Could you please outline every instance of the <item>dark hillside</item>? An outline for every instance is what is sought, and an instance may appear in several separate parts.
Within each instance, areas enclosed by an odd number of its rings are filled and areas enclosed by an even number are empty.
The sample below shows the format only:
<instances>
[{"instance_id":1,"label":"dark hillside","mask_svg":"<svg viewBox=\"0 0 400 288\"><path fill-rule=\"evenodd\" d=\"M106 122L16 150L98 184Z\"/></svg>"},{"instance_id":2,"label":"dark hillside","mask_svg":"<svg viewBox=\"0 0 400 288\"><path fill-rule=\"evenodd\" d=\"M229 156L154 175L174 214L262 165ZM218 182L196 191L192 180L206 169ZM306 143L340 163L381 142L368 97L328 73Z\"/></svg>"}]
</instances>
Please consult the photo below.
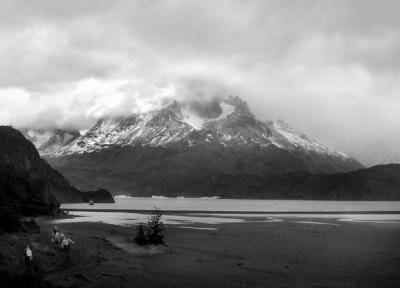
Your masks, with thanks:
<instances>
[{"instance_id":1,"label":"dark hillside","mask_svg":"<svg viewBox=\"0 0 400 288\"><path fill-rule=\"evenodd\" d=\"M33 144L24 137L19 131L7 126L0 126L0 231L10 231L18 228L19 216L51 215L57 213L60 202L83 202L86 195L70 185L68 181L59 172L54 169L43 159L40 156ZM97 193L92 193L91 197L96 198ZM101 192L103 201L107 197ZM108 192L110 202L112 198Z\"/></svg>"}]
</instances>

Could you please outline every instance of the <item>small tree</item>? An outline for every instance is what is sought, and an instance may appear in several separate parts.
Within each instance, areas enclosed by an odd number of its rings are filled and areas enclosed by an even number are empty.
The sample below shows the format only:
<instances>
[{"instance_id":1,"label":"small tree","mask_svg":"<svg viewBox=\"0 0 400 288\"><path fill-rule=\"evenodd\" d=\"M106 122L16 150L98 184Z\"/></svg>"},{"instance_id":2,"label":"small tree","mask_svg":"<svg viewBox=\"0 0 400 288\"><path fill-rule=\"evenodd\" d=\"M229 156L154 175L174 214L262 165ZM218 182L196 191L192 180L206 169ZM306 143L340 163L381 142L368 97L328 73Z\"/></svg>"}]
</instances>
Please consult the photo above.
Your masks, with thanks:
<instances>
[{"instance_id":1,"label":"small tree","mask_svg":"<svg viewBox=\"0 0 400 288\"><path fill-rule=\"evenodd\" d=\"M163 239L164 237L163 232L165 228L163 222L161 221L162 213L160 209L155 208L148 220L147 224L140 223L137 228L136 235L134 240L138 245L157 244L164 244Z\"/></svg>"},{"instance_id":2,"label":"small tree","mask_svg":"<svg viewBox=\"0 0 400 288\"><path fill-rule=\"evenodd\" d=\"M162 214L161 210L155 207L153 212L150 216L147 225L146 233L146 237L148 241L148 243L153 244L163 244L163 239L164 237L163 232L165 228L163 223L161 220Z\"/></svg>"}]
</instances>

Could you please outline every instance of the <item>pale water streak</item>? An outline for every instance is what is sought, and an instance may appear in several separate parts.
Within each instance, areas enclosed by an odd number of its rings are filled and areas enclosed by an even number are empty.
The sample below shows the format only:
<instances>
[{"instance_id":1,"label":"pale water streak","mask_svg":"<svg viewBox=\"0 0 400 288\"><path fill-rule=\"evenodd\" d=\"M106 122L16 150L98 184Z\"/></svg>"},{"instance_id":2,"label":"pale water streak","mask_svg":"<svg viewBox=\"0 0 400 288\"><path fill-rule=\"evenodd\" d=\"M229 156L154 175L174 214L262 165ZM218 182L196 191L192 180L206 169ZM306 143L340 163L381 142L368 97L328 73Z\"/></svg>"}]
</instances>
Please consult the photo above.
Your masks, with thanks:
<instances>
[{"instance_id":1,"label":"pale water streak","mask_svg":"<svg viewBox=\"0 0 400 288\"><path fill-rule=\"evenodd\" d=\"M71 218L54 220L54 224L85 222L99 222L116 225L125 226L130 226L146 222L149 216L148 214L116 212L94 212L81 211L77 212L69 213L78 217ZM162 218L164 223L168 225L177 225L200 224L214 225L228 223L240 223L245 222L245 219L235 218L214 217L212 216L208 217L200 216L198 217L190 215L163 215Z\"/></svg>"},{"instance_id":2,"label":"pale water streak","mask_svg":"<svg viewBox=\"0 0 400 288\"><path fill-rule=\"evenodd\" d=\"M208 227L201 227L207 229L221 224L254 222L257 223L269 223L271 224L283 222L290 222L299 224L318 225L326 224L327 225L337 225L344 222L400 224L400 215L396 214L378 215L374 214L362 215L353 214L345 215L307 214L285 214L277 216L270 214L262 214L258 215L250 214L195 214L194 213L187 215L183 214L179 215L171 215L167 214L162 216L163 222L167 225L177 225L183 228L193 229L193 227L187 225L205 225ZM146 222L148 218L148 214L117 212L96 212L78 211L70 214L78 217L54 220L54 224L88 222L98 222L123 226L131 226ZM310 220L308 219L317 219L318 221ZM324 220L330 222L321 222ZM293 220L293 218L298 219L300 220Z\"/></svg>"},{"instance_id":3,"label":"pale water streak","mask_svg":"<svg viewBox=\"0 0 400 288\"><path fill-rule=\"evenodd\" d=\"M325 201L303 200L263 200L231 199L173 198L147 198L143 197L121 198L116 197L116 203L110 204L97 203L90 207L87 203L73 204L63 204L61 208L89 209L93 209L150 210L156 207L165 210L209 211L228 211L237 212L241 211L256 212L270 212L274 211L295 212L307 211L314 212L356 211L400 211L400 201Z\"/></svg>"}]
</instances>

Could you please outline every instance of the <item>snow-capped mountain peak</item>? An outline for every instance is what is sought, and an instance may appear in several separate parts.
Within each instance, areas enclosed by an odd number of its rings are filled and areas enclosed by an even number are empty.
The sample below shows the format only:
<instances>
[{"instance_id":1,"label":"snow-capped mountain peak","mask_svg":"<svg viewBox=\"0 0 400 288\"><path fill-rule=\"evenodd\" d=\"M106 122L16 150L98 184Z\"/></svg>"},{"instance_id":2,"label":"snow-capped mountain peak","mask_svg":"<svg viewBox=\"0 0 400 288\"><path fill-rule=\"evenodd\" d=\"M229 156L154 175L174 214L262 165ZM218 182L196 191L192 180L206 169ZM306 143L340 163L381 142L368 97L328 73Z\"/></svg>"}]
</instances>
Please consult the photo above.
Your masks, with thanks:
<instances>
[{"instance_id":1,"label":"snow-capped mountain peak","mask_svg":"<svg viewBox=\"0 0 400 288\"><path fill-rule=\"evenodd\" d=\"M230 97L223 99L213 99L208 102L202 102L180 103L175 101L162 109L140 114L133 114L127 117L105 118L100 120L82 136L74 134L72 138L64 133L62 139L55 142L59 144L51 149L40 149L46 146L51 137L41 139L34 142L42 154L49 157L66 155L78 153L88 153L113 147L136 146L159 146L182 145L187 146L209 144L235 147L240 146L257 146L262 149L271 145L275 145L279 148L291 151L302 151L334 156L334 157L347 158L345 154L334 151L308 138L305 134L294 131L283 120L271 121L258 121L245 102L238 97ZM28 132L27 137L33 139Z\"/></svg>"},{"instance_id":2,"label":"snow-capped mountain peak","mask_svg":"<svg viewBox=\"0 0 400 288\"><path fill-rule=\"evenodd\" d=\"M182 117L181 121L186 123L191 126L195 129L197 130L201 130L203 129L205 124L210 121L217 121L222 119L226 119L229 115L235 112L236 107L232 105L221 101L219 105L221 111L217 117L215 118L206 118L202 117L193 111L187 108L183 108L182 113L183 117Z\"/></svg>"}]
</instances>

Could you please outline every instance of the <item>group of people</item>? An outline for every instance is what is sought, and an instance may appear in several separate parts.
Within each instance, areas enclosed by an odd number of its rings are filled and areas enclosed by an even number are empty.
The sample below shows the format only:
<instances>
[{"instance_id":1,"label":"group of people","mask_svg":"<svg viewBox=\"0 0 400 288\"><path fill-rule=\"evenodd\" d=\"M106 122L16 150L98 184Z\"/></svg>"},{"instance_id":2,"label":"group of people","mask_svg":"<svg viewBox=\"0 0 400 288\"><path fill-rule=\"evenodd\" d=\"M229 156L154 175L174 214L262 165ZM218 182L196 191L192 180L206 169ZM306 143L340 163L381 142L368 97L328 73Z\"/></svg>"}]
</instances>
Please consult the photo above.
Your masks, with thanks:
<instances>
[{"instance_id":1,"label":"group of people","mask_svg":"<svg viewBox=\"0 0 400 288\"><path fill-rule=\"evenodd\" d=\"M57 226L54 226L53 228L53 232L52 243L58 244L59 243L62 249L65 250L69 250L71 245L72 244L75 242L70 239L67 239L64 234L60 231L58 231Z\"/></svg>"},{"instance_id":2,"label":"group of people","mask_svg":"<svg viewBox=\"0 0 400 288\"><path fill-rule=\"evenodd\" d=\"M61 249L65 250L69 250L71 245L75 242L70 239L67 239L64 234L60 231L58 230L57 226L53 226L53 234L51 240L52 244L60 244ZM32 251L29 246L28 244L24 251L25 264L31 264L33 260L33 255Z\"/></svg>"}]
</instances>

